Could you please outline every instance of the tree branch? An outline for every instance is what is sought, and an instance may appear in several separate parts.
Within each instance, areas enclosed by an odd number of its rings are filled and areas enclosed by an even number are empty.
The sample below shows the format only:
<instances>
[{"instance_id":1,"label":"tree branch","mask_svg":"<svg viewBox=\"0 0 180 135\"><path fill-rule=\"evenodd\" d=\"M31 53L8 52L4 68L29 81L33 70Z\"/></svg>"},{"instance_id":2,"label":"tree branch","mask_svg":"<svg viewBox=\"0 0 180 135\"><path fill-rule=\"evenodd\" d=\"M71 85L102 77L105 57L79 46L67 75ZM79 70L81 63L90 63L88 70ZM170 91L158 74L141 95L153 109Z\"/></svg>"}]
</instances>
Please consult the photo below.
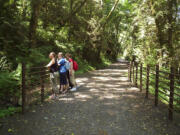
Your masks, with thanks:
<instances>
[{"instance_id":1,"label":"tree branch","mask_svg":"<svg viewBox=\"0 0 180 135\"><path fill-rule=\"evenodd\" d=\"M88 0L83 0L85 1L82 1L80 5L73 11L72 10L72 14L71 12L70 15L62 22L64 22L62 26L65 26L66 24L70 19L70 18L76 14L77 14L87 1Z\"/></svg>"},{"instance_id":2,"label":"tree branch","mask_svg":"<svg viewBox=\"0 0 180 135\"><path fill-rule=\"evenodd\" d=\"M106 20L103 26L101 27L106 27L104 26L108 23L107 22L111 16L116 7L117 7L119 0L116 0L114 4L114 5L106 18Z\"/></svg>"},{"instance_id":3,"label":"tree branch","mask_svg":"<svg viewBox=\"0 0 180 135\"><path fill-rule=\"evenodd\" d=\"M105 19L106 19L104 24L100 25L95 31L97 32L99 29L103 27L104 28L108 21L113 12L117 6L119 1L120 0L116 0L111 10Z\"/></svg>"},{"instance_id":4,"label":"tree branch","mask_svg":"<svg viewBox=\"0 0 180 135\"><path fill-rule=\"evenodd\" d=\"M87 1L88 0L83 0L85 1L81 2L80 6L76 8L77 9L73 12L72 13L70 17L73 15L75 15L84 5Z\"/></svg>"}]
</instances>

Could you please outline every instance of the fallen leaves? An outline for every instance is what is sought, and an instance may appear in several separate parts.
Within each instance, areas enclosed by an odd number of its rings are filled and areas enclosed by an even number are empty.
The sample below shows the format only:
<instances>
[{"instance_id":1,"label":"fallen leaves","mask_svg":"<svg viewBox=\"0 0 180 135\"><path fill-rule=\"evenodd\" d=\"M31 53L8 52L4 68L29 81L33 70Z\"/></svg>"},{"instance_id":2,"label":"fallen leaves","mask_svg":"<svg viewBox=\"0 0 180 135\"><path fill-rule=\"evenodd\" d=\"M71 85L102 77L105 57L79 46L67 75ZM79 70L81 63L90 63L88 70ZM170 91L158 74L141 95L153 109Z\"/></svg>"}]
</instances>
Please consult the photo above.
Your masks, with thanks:
<instances>
[{"instance_id":1,"label":"fallen leaves","mask_svg":"<svg viewBox=\"0 0 180 135\"><path fill-rule=\"evenodd\" d=\"M44 117L44 120L48 120L49 118L48 117Z\"/></svg>"},{"instance_id":2,"label":"fallen leaves","mask_svg":"<svg viewBox=\"0 0 180 135\"><path fill-rule=\"evenodd\" d=\"M98 135L108 135L108 133L106 131L102 130L100 130Z\"/></svg>"},{"instance_id":3,"label":"fallen leaves","mask_svg":"<svg viewBox=\"0 0 180 135\"><path fill-rule=\"evenodd\" d=\"M64 120L67 118L63 117L60 119Z\"/></svg>"},{"instance_id":4,"label":"fallen leaves","mask_svg":"<svg viewBox=\"0 0 180 135\"><path fill-rule=\"evenodd\" d=\"M8 132L13 132L14 130L10 128L9 127Z\"/></svg>"},{"instance_id":5,"label":"fallen leaves","mask_svg":"<svg viewBox=\"0 0 180 135\"><path fill-rule=\"evenodd\" d=\"M24 120L24 123L27 124L28 122L28 120Z\"/></svg>"}]
</instances>

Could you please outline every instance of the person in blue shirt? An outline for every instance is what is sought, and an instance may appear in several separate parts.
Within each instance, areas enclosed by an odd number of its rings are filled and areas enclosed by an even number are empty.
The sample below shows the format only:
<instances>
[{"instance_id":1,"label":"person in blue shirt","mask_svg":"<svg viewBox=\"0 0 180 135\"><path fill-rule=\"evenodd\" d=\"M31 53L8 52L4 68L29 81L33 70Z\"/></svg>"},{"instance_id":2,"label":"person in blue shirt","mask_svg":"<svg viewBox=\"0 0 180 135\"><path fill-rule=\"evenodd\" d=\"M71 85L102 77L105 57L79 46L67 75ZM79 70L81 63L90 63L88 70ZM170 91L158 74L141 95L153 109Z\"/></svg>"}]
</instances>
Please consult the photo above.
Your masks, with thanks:
<instances>
[{"instance_id":1,"label":"person in blue shirt","mask_svg":"<svg viewBox=\"0 0 180 135\"><path fill-rule=\"evenodd\" d=\"M66 61L63 57L63 53L61 52L59 53L58 54L58 62L60 77L60 92L65 93L67 92L67 86L66 88L67 84L67 75L66 74L67 70L65 64L66 66Z\"/></svg>"}]
</instances>

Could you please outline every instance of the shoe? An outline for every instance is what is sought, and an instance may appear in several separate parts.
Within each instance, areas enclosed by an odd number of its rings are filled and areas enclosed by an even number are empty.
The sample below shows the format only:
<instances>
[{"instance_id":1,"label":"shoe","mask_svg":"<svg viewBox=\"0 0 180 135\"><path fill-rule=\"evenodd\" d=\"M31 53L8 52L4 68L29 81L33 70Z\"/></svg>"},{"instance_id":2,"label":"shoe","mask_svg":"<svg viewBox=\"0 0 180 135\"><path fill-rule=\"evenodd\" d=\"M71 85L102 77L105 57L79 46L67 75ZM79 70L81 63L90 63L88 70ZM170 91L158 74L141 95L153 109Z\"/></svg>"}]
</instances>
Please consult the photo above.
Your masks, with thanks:
<instances>
[{"instance_id":1,"label":"shoe","mask_svg":"<svg viewBox=\"0 0 180 135\"><path fill-rule=\"evenodd\" d=\"M68 92L68 90L64 90L62 93L64 94Z\"/></svg>"},{"instance_id":2,"label":"shoe","mask_svg":"<svg viewBox=\"0 0 180 135\"><path fill-rule=\"evenodd\" d=\"M51 100L55 100L56 98L56 96L55 95L51 95L50 98Z\"/></svg>"},{"instance_id":3,"label":"shoe","mask_svg":"<svg viewBox=\"0 0 180 135\"><path fill-rule=\"evenodd\" d=\"M77 88L75 87L70 90L72 92L77 90Z\"/></svg>"}]
</instances>

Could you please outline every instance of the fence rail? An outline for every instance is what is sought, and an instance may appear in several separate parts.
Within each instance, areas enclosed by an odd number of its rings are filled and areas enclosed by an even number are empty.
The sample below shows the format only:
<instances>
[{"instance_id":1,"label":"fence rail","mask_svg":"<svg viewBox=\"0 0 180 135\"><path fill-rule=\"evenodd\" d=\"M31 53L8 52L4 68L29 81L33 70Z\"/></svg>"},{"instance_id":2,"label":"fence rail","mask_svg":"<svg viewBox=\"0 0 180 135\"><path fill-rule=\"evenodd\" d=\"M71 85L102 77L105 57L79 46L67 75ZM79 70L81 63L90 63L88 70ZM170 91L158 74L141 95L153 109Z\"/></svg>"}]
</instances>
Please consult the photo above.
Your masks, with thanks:
<instances>
[{"instance_id":1,"label":"fence rail","mask_svg":"<svg viewBox=\"0 0 180 135\"><path fill-rule=\"evenodd\" d=\"M175 68L172 66L168 69L167 70L169 71L164 71L165 69L161 69L159 65L149 66L151 65L144 66L144 64L139 62L139 63L134 61L130 61L128 65L128 75L129 81L133 83L136 87L139 87L140 91L140 93L143 89L144 86L145 89L145 98L147 98L148 100L150 89L150 85L154 85L152 91L150 91L154 93L154 102L155 106L158 106L159 99L162 99L168 102L169 120L173 120L173 112L175 111L179 112L180 110L174 109L175 108L175 104L180 107L180 71L176 70L179 73L175 73ZM153 83L149 83L153 80L156 82L154 84ZM145 81L144 85L143 84L144 80L142 79L145 79ZM138 86L138 82L139 80L139 84ZM176 95L176 99L175 97Z\"/></svg>"},{"instance_id":2,"label":"fence rail","mask_svg":"<svg viewBox=\"0 0 180 135\"><path fill-rule=\"evenodd\" d=\"M22 84L21 88L22 92L22 113L25 113L26 109L34 100L38 100L39 99L43 104L45 97L45 83L47 78L48 80L49 74L48 70L44 66L40 67L31 67L27 68L25 63L22 63Z\"/></svg>"}]
</instances>

